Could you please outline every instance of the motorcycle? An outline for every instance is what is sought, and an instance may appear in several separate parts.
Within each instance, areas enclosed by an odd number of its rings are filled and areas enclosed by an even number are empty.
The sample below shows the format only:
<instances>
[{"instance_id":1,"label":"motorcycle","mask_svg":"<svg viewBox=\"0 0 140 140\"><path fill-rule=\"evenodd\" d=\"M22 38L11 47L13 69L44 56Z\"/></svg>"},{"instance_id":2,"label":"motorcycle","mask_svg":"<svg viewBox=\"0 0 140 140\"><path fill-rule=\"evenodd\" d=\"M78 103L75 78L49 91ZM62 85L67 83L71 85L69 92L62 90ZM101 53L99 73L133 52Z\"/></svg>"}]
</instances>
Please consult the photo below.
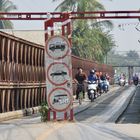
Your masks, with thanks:
<instances>
[{"instance_id":1,"label":"motorcycle","mask_svg":"<svg viewBox=\"0 0 140 140\"><path fill-rule=\"evenodd\" d=\"M133 82L136 87L138 84L138 80L134 80Z\"/></svg>"},{"instance_id":2,"label":"motorcycle","mask_svg":"<svg viewBox=\"0 0 140 140\"><path fill-rule=\"evenodd\" d=\"M139 82L139 80L138 76L134 76L133 78L133 82L135 86L137 86Z\"/></svg>"},{"instance_id":3,"label":"motorcycle","mask_svg":"<svg viewBox=\"0 0 140 140\"><path fill-rule=\"evenodd\" d=\"M120 78L119 81L119 85L121 86L125 86L125 79L124 78Z\"/></svg>"},{"instance_id":4,"label":"motorcycle","mask_svg":"<svg viewBox=\"0 0 140 140\"><path fill-rule=\"evenodd\" d=\"M97 87L96 81L88 81L88 97L91 101L91 102L95 101L93 100L96 99Z\"/></svg>"},{"instance_id":5,"label":"motorcycle","mask_svg":"<svg viewBox=\"0 0 140 140\"><path fill-rule=\"evenodd\" d=\"M108 80L100 80L99 83L99 89L100 93L104 93L103 92L107 93L109 89L109 84Z\"/></svg>"}]
</instances>

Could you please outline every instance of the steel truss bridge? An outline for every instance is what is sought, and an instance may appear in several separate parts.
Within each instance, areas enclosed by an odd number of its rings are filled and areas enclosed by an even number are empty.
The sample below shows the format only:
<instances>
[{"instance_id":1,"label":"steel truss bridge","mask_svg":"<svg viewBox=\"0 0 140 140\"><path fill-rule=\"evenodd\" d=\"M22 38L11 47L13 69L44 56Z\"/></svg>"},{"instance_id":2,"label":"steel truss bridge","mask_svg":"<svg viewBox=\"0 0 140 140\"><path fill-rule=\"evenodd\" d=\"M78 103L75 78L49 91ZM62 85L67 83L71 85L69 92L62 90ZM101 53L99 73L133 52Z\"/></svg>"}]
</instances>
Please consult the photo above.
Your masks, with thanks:
<instances>
[{"instance_id":1,"label":"steel truss bridge","mask_svg":"<svg viewBox=\"0 0 140 140\"><path fill-rule=\"evenodd\" d=\"M39 105L42 101L46 100L45 76L44 65L42 62L44 62L44 49L43 47L26 41L21 39L10 36L8 34L0 33L0 113L24 109L31 108ZM54 22L63 22L67 20L90 19L129 19L140 18L140 11L90 11L86 12L37 12L33 13L29 12L16 12L8 13L0 12L0 20L42 20L46 21L51 19ZM111 69L105 65L100 65L100 70L103 67L107 67L112 74L112 69ZM85 65L85 61L84 63L82 59L80 63ZM97 66L97 62L93 65ZM76 59L72 61L76 62ZM89 65L92 66L90 63L89 61ZM126 67L128 66L123 66Z\"/></svg>"}]
</instances>

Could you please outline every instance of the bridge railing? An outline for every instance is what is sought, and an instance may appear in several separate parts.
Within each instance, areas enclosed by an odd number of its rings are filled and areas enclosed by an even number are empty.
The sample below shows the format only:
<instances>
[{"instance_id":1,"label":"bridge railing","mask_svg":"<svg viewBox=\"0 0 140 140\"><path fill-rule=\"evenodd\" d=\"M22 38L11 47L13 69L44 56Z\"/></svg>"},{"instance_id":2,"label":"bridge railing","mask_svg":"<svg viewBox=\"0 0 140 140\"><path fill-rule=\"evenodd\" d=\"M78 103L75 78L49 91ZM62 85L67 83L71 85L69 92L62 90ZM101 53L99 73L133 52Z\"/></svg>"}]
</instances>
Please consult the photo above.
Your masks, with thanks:
<instances>
[{"instance_id":1,"label":"bridge railing","mask_svg":"<svg viewBox=\"0 0 140 140\"><path fill-rule=\"evenodd\" d=\"M28 41L18 38L2 32L0 32L0 112L6 112L16 110L24 109L40 105L40 103L44 100L46 100L46 92L45 79L44 58L44 50L43 46L37 45Z\"/></svg>"}]
</instances>

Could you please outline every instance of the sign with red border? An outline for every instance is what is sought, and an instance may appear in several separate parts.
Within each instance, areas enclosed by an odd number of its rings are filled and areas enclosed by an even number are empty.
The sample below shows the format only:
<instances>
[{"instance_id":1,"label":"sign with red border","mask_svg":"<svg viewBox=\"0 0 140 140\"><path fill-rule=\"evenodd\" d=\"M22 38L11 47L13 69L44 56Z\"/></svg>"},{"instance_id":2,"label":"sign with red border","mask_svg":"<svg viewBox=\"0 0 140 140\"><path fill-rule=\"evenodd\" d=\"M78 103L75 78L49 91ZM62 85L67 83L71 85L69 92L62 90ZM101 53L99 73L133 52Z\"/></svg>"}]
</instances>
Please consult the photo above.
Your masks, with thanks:
<instances>
[{"instance_id":1,"label":"sign with red border","mask_svg":"<svg viewBox=\"0 0 140 140\"><path fill-rule=\"evenodd\" d=\"M67 81L69 81L71 74L71 72L68 66L64 63L58 62L53 62L55 63L51 63L48 68L47 71L47 77L51 84L52 83L54 85L59 86L63 85L67 83Z\"/></svg>"},{"instance_id":2,"label":"sign with red border","mask_svg":"<svg viewBox=\"0 0 140 140\"><path fill-rule=\"evenodd\" d=\"M47 54L50 58L54 59L58 60L56 59L61 59L68 55L69 52L71 47L70 48L70 44L69 42L65 37L57 35L51 37L47 40L46 44L46 48L45 49Z\"/></svg>"},{"instance_id":3,"label":"sign with red border","mask_svg":"<svg viewBox=\"0 0 140 140\"><path fill-rule=\"evenodd\" d=\"M48 103L51 109L55 111L62 112L68 110L72 104L72 98L71 94L67 89L63 88L57 88L53 89L50 93L48 97Z\"/></svg>"}]
</instances>

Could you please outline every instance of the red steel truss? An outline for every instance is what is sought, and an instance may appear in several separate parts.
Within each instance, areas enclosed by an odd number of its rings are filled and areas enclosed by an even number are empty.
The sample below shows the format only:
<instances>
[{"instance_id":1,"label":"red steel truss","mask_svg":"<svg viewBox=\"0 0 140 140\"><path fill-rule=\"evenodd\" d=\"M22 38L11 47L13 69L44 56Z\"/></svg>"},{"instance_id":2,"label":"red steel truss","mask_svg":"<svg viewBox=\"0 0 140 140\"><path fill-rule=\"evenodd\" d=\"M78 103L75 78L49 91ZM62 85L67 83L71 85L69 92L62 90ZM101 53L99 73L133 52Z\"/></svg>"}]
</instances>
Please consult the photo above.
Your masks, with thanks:
<instances>
[{"instance_id":1,"label":"red steel truss","mask_svg":"<svg viewBox=\"0 0 140 140\"><path fill-rule=\"evenodd\" d=\"M96 11L92 12L91 11L87 12L49 12L37 12L33 13L27 12L16 12L6 13L0 12L0 20L44 20L50 18L52 18L55 22L59 22L65 18L65 13L67 16L68 14L70 19L102 19L119 19L126 18L124 19L131 18L140 18L140 11Z\"/></svg>"}]
</instances>

